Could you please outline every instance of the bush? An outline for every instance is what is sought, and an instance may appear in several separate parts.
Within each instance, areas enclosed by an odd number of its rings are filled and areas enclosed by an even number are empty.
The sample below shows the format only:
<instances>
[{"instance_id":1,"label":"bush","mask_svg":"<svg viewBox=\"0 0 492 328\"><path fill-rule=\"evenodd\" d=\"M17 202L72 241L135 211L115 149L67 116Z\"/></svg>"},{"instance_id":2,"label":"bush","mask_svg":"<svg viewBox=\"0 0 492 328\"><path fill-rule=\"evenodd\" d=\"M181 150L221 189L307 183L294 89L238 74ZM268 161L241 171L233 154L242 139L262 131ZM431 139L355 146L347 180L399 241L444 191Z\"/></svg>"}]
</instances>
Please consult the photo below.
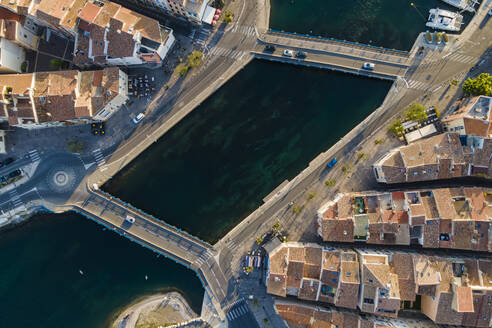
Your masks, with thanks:
<instances>
[{"instance_id":1,"label":"bush","mask_svg":"<svg viewBox=\"0 0 492 328\"><path fill-rule=\"evenodd\" d=\"M179 74L179 75L183 77L184 76L188 73L189 69L189 66L185 65L181 65L183 64L179 65L178 65L176 69Z\"/></svg>"},{"instance_id":2,"label":"bush","mask_svg":"<svg viewBox=\"0 0 492 328\"><path fill-rule=\"evenodd\" d=\"M400 137L404 135L404 129L402 123L400 119L396 119L398 120L393 121L388 130L391 133L397 137Z\"/></svg>"},{"instance_id":3,"label":"bush","mask_svg":"<svg viewBox=\"0 0 492 328\"><path fill-rule=\"evenodd\" d=\"M82 153L84 149L84 145L82 141L75 141L70 139L68 140L67 141L67 146L71 153Z\"/></svg>"},{"instance_id":4,"label":"bush","mask_svg":"<svg viewBox=\"0 0 492 328\"><path fill-rule=\"evenodd\" d=\"M263 239L261 237L257 237L256 240L257 245L260 245L262 243Z\"/></svg>"},{"instance_id":5,"label":"bush","mask_svg":"<svg viewBox=\"0 0 492 328\"><path fill-rule=\"evenodd\" d=\"M307 195L307 198L308 200L312 199L317 195L313 192L309 192Z\"/></svg>"},{"instance_id":6,"label":"bush","mask_svg":"<svg viewBox=\"0 0 492 328\"><path fill-rule=\"evenodd\" d=\"M385 139L376 139L374 142L375 145L382 144L383 143Z\"/></svg>"},{"instance_id":7,"label":"bush","mask_svg":"<svg viewBox=\"0 0 492 328\"><path fill-rule=\"evenodd\" d=\"M463 85L463 91L466 96L476 96L483 95L488 96L492 95L492 76L487 73L481 73L478 77L474 79L470 78L465 81Z\"/></svg>"},{"instance_id":8,"label":"bush","mask_svg":"<svg viewBox=\"0 0 492 328\"><path fill-rule=\"evenodd\" d=\"M419 103L413 102L404 113L405 116L407 120L410 120L419 123L424 122L428 117L425 111L425 107Z\"/></svg>"},{"instance_id":9,"label":"bush","mask_svg":"<svg viewBox=\"0 0 492 328\"><path fill-rule=\"evenodd\" d=\"M302 206L298 206L296 205L292 207L292 211L296 214L298 214L302 211L303 207Z\"/></svg>"},{"instance_id":10,"label":"bush","mask_svg":"<svg viewBox=\"0 0 492 328\"><path fill-rule=\"evenodd\" d=\"M326 186L334 186L336 184L336 180L334 179L330 179L332 180L326 180L325 183Z\"/></svg>"},{"instance_id":11,"label":"bush","mask_svg":"<svg viewBox=\"0 0 492 328\"><path fill-rule=\"evenodd\" d=\"M227 10L224 13L224 17L223 21L227 23L232 22L233 18L233 15L231 11Z\"/></svg>"},{"instance_id":12,"label":"bush","mask_svg":"<svg viewBox=\"0 0 492 328\"><path fill-rule=\"evenodd\" d=\"M27 63L25 60L24 63L23 61L21 65L20 69L21 67L21 72L24 73L27 71Z\"/></svg>"}]
</instances>

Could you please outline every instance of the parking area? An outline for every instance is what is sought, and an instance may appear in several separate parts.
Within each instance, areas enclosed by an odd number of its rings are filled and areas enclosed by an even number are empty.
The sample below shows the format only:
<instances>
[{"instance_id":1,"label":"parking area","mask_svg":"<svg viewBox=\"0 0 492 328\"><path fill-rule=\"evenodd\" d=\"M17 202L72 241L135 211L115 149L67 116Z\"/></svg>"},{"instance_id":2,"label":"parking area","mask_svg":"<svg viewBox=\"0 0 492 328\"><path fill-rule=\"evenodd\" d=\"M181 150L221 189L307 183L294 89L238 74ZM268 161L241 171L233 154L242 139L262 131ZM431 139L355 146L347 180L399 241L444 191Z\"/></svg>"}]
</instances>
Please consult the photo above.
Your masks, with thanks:
<instances>
[{"instance_id":1,"label":"parking area","mask_svg":"<svg viewBox=\"0 0 492 328\"><path fill-rule=\"evenodd\" d=\"M128 89L131 96L137 97L137 99L149 99L153 96L156 91L157 86L156 79L153 73L149 72L150 73L141 73L128 76Z\"/></svg>"}]
</instances>

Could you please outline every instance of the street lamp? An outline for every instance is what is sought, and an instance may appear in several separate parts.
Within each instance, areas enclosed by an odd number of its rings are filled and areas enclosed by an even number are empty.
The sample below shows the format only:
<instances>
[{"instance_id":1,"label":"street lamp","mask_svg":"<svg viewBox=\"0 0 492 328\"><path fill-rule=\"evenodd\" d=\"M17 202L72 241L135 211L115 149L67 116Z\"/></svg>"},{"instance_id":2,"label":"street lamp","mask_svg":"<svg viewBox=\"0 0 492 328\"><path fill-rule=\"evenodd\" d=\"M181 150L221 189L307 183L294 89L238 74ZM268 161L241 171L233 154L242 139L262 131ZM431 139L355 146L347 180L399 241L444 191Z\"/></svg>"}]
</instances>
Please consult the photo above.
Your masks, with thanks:
<instances>
[{"instance_id":1,"label":"street lamp","mask_svg":"<svg viewBox=\"0 0 492 328\"><path fill-rule=\"evenodd\" d=\"M397 80L400 79L404 81L407 88L410 88L408 83L405 78L404 78L401 76L397 76Z\"/></svg>"}]
</instances>

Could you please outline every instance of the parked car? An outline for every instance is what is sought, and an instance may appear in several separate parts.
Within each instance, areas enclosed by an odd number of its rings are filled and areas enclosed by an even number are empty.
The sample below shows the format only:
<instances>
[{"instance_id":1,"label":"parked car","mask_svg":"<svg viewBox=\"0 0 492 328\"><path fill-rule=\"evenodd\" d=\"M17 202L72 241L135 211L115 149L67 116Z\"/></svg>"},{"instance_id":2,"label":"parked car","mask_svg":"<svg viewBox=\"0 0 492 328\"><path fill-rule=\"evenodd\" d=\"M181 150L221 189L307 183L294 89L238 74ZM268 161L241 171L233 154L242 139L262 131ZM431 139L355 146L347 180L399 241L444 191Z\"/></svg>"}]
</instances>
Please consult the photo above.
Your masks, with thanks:
<instances>
[{"instance_id":1,"label":"parked car","mask_svg":"<svg viewBox=\"0 0 492 328\"><path fill-rule=\"evenodd\" d=\"M264 50L266 51L264 52L272 52L272 54L275 50L276 49L275 46L271 45L267 45Z\"/></svg>"},{"instance_id":2,"label":"parked car","mask_svg":"<svg viewBox=\"0 0 492 328\"><path fill-rule=\"evenodd\" d=\"M284 50L283 55L284 56L288 57L292 57L293 55L293 51L291 50Z\"/></svg>"},{"instance_id":3,"label":"parked car","mask_svg":"<svg viewBox=\"0 0 492 328\"><path fill-rule=\"evenodd\" d=\"M375 65L375 64L367 62L363 64L363 68L366 69L370 70L374 69Z\"/></svg>"},{"instance_id":4,"label":"parked car","mask_svg":"<svg viewBox=\"0 0 492 328\"><path fill-rule=\"evenodd\" d=\"M7 165L12 164L10 163L14 162L14 158L10 157L7 158L2 162L4 166Z\"/></svg>"},{"instance_id":5,"label":"parked car","mask_svg":"<svg viewBox=\"0 0 492 328\"><path fill-rule=\"evenodd\" d=\"M144 113L139 113L133 120L134 123L137 124L145 117Z\"/></svg>"},{"instance_id":6,"label":"parked car","mask_svg":"<svg viewBox=\"0 0 492 328\"><path fill-rule=\"evenodd\" d=\"M488 13L489 16L492 16L492 8Z\"/></svg>"},{"instance_id":7,"label":"parked car","mask_svg":"<svg viewBox=\"0 0 492 328\"><path fill-rule=\"evenodd\" d=\"M334 158L327 164L327 168L331 168L339 161L335 158Z\"/></svg>"},{"instance_id":8,"label":"parked car","mask_svg":"<svg viewBox=\"0 0 492 328\"><path fill-rule=\"evenodd\" d=\"M304 59L308 56L307 55L306 53L302 51L298 51L296 54L296 58Z\"/></svg>"},{"instance_id":9,"label":"parked car","mask_svg":"<svg viewBox=\"0 0 492 328\"><path fill-rule=\"evenodd\" d=\"M125 221L126 221L131 224L135 223L135 218L131 216L127 215L125 219Z\"/></svg>"}]
</instances>

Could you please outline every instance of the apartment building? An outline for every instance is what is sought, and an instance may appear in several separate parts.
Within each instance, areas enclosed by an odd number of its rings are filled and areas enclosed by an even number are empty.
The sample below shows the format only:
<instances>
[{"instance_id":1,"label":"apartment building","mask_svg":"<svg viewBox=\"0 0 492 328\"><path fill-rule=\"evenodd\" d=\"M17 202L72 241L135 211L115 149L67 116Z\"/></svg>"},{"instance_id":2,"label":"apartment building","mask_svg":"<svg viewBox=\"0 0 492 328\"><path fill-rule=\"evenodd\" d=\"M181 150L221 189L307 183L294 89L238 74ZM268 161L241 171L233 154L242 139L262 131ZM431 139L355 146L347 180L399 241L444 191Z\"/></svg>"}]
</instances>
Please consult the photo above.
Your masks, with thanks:
<instances>
[{"instance_id":1,"label":"apartment building","mask_svg":"<svg viewBox=\"0 0 492 328\"><path fill-rule=\"evenodd\" d=\"M2 108L0 112L0 119L8 120L9 125L30 128L36 128L90 119L106 120L128 99L127 90L127 75L116 67L111 67L103 70L82 72L74 70L50 72L41 72L26 74L12 74L2 75L0 81L1 92L0 101Z\"/></svg>"},{"instance_id":2,"label":"apartment building","mask_svg":"<svg viewBox=\"0 0 492 328\"><path fill-rule=\"evenodd\" d=\"M350 250L345 251L338 249L320 246L316 244L285 243L269 252L269 257L266 281L268 293L284 297L288 295L297 297L304 300L313 301L319 301L353 309L357 307L359 288L359 267L356 254Z\"/></svg>"},{"instance_id":3,"label":"apartment building","mask_svg":"<svg viewBox=\"0 0 492 328\"><path fill-rule=\"evenodd\" d=\"M133 2L146 7L151 7L156 9L190 21L196 23L200 24L204 15L205 11L207 7L207 0L131 0Z\"/></svg>"},{"instance_id":4,"label":"apartment building","mask_svg":"<svg viewBox=\"0 0 492 328\"><path fill-rule=\"evenodd\" d=\"M339 194L332 200L321 206L317 214L318 233L324 241L333 242L364 242L368 244L391 245L420 245L425 248L445 248L492 252L492 190L479 188L442 188L422 190L383 192L370 192Z\"/></svg>"},{"instance_id":5,"label":"apartment building","mask_svg":"<svg viewBox=\"0 0 492 328\"><path fill-rule=\"evenodd\" d=\"M135 65L149 63L160 63L171 49L175 40L172 30L162 26L155 20L139 14L112 2L103 2L95 0L87 2L77 15L79 21L76 39L74 63L81 67L95 65L107 66L112 65Z\"/></svg>"},{"instance_id":6,"label":"apartment building","mask_svg":"<svg viewBox=\"0 0 492 328\"><path fill-rule=\"evenodd\" d=\"M490 118L492 103L492 97L482 96L478 96L464 101L459 108L449 115L448 115L441 120L446 131L459 133L461 135L473 135L488 138L492 138L492 126Z\"/></svg>"},{"instance_id":7,"label":"apartment building","mask_svg":"<svg viewBox=\"0 0 492 328\"><path fill-rule=\"evenodd\" d=\"M470 327L489 327L492 323L492 259L464 256L442 256L401 251L387 251L368 249L343 249L310 244L288 242L278 244L274 247L266 247L268 254L266 282L268 293L282 297L293 296L301 301L318 302L352 310L358 309L362 313L384 317L397 318L399 312L403 309L419 310L436 324L465 326ZM302 322L309 322L313 316L309 315Z\"/></svg>"},{"instance_id":8,"label":"apartment building","mask_svg":"<svg viewBox=\"0 0 492 328\"><path fill-rule=\"evenodd\" d=\"M442 326L436 324L429 320L401 318L396 319L381 317L370 315L361 315L354 311L349 311L333 307L325 307L315 306L291 301L275 300L275 310L284 321L288 327L339 328L437 328Z\"/></svg>"},{"instance_id":9,"label":"apartment building","mask_svg":"<svg viewBox=\"0 0 492 328\"><path fill-rule=\"evenodd\" d=\"M18 73L22 72L22 64L25 60L25 52L23 48L8 40L4 38L0 38L0 73Z\"/></svg>"},{"instance_id":10,"label":"apartment building","mask_svg":"<svg viewBox=\"0 0 492 328\"><path fill-rule=\"evenodd\" d=\"M492 152L492 139L471 135L461 135L455 132L449 132L418 141L409 145L399 147L391 151L373 165L373 170L377 181L388 184L458 178L471 176L491 179L492 175L492 160L490 156Z\"/></svg>"}]
</instances>

